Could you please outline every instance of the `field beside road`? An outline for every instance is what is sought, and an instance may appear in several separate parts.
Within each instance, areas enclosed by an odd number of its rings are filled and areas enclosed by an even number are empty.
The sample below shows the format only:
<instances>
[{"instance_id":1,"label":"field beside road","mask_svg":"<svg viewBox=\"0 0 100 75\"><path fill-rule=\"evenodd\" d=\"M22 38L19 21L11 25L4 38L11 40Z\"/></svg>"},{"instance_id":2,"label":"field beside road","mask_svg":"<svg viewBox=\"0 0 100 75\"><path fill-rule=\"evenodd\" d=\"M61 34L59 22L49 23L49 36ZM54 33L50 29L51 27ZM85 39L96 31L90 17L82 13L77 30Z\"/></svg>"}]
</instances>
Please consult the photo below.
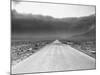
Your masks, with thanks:
<instances>
[{"instance_id":1,"label":"field beside road","mask_svg":"<svg viewBox=\"0 0 100 75\"><path fill-rule=\"evenodd\" d=\"M51 40L45 40L41 41L39 40L35 41L29 40L12 40L11 43L11 64L14 65L20 62L30 56L38 51L39 51L39 49L43 47L53 41Z\"/></svg>"},{"instance_id":2,"label":"field beside road","mask_svg":"<svg viewBox=\"0 0 100 75\"><path fill-rule=\"evenodd\" d=\"M96 59L96 40L61 40L62 43L67 44L76 49L92 57Z\"/></svg>"}]
</instances>

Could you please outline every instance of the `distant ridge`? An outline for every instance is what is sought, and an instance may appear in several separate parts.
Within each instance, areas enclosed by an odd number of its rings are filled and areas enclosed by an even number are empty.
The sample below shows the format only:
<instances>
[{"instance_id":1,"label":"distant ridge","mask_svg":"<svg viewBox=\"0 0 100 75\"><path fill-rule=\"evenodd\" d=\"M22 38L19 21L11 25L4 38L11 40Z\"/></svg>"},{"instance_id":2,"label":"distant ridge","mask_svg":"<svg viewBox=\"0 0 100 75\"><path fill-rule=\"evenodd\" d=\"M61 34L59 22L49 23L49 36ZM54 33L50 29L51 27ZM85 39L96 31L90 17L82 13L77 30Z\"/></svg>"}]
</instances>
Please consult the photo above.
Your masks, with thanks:
<instances>
[{"instance_id":1,"label":"distant ridge","mask_svg":"<svg viewBox=\"0 0 100 75\"><path fill-rule=\"evenodd\" d=\"M80 38L78 37L87 38L91 38L92 35L92 38L95 38L95 34L96 22L95 14L89 15L90 16L79 17L75 17L59 18L54 18L50 16L36 15L30 15L32 14L27 15L19 14L15 11L13 9L12 14L12 19L11 23L12 23L11 29L12 35L15 34L21 34L19 35L26 34L37 34L42 32L42 34L46 34L47 35L46 33L52 34L54 35L52 36L57 35L57 37L65 38L69 36L67 35L70 34L70 36L73 36L74 33L74 37L77 38L77 37ZM92 29L90 32L90 27L91 29L93 25L95 27L93 31ZM61 35L63 34L64 36Z\"/></svg>"}]
</instances>

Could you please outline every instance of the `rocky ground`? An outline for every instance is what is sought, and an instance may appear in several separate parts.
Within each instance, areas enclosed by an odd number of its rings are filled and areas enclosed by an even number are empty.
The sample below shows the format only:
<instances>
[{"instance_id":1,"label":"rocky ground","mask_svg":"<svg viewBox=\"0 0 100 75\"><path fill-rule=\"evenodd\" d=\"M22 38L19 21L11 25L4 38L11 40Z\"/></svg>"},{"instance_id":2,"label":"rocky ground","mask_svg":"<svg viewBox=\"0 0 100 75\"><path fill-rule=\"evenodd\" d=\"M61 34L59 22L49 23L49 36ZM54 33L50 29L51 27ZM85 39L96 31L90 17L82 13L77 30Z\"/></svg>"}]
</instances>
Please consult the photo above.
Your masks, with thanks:
<instances>
[{"instance_id":1,"label":"rocky ground","mask_svg":"<svg viewBox=\"0 0 100 75\"><path fill-rule=\"evenodd\" d=\"M36 52L40 50L39 49L46 45L47 44L48 44L52 41L50 40L39 41L35 41L25 40L27 41L15 40L17 41L12 41L11 44L11 64L14 65L19 62L23 60L31 55Z\"/></svg>"},{"instance_id":2,"label":"rocky ground","mask_svg":"<svg viewBox=\"0 0 100 75\"><path fill-rule=\"evenodd\" d=\"M88 55L94 58L96 58L96 41L95 40L91 40L87 41L87 40L76 41L62 40L63 43L68 44L72 47L78 50L83 52Z\"/></svg>"}]
</instances>

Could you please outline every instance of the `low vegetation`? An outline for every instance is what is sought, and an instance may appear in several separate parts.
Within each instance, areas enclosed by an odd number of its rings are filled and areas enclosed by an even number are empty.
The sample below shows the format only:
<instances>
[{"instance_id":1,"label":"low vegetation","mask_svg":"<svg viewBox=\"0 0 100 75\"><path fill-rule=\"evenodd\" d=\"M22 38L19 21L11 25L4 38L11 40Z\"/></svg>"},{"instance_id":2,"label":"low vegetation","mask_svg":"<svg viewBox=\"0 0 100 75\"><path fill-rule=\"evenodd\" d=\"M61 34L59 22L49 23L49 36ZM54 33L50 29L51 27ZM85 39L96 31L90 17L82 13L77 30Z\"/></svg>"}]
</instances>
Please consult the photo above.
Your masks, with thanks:
<instances>
[{"instance_id":1,"label":"low vegetation","mask_svg":"<svg viewBox=\"0 0 100 75\"><path fill-rule=\"evenodd\" d=\"M40 51L38 50L47 44L51 43L53 41L51 40L36 41L32 41L26 40L27 41L23 40L25 41L18 40L16 41L12 41L11 44L11 61L12 65L14 65L19 62L28 57L34 53L38 51Z\"/></svg>"},{"instance_id":2,"label":"low vegetation","mask_svg":"<svg viewBox=\"0 0 100 75\"><path fill-rule=\"evenodd\" d=\"M68 40L60 40L63 42L61 43L68 44L72 47L82 52L83 52L88 55L94 58L96 58L96 41L94 40L87 40L89 41L85 40L75 41L70 40L72 41Z\"/></svg>"}]
</instances>

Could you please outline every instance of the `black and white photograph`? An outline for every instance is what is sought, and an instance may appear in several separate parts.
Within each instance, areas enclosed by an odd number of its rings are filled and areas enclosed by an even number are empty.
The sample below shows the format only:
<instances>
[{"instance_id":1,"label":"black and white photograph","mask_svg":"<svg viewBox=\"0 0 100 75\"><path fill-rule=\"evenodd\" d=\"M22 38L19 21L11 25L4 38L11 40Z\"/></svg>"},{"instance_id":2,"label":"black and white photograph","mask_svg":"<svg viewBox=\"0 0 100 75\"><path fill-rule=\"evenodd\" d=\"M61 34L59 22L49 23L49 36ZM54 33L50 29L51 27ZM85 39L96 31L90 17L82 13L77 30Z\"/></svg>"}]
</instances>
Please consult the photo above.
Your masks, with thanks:
<instances>
[{"instance_id":1,"label":"black and white photograph","mask_svg":"<svg viewBox=\"0 0 100 75\"><path fill-rule=\"evenodd\" d=\"M90 70L95 70L96 68L96 7L97 6L93 5L71 4L63 3L41 2L33 1L24 0L26 1L15 0L11 0L11 46L10 55L11 61L10 65L11 69L11 74L13 75L32 74L37 73L64 72L71 71Z\"/></svg>"}]
</instances>

